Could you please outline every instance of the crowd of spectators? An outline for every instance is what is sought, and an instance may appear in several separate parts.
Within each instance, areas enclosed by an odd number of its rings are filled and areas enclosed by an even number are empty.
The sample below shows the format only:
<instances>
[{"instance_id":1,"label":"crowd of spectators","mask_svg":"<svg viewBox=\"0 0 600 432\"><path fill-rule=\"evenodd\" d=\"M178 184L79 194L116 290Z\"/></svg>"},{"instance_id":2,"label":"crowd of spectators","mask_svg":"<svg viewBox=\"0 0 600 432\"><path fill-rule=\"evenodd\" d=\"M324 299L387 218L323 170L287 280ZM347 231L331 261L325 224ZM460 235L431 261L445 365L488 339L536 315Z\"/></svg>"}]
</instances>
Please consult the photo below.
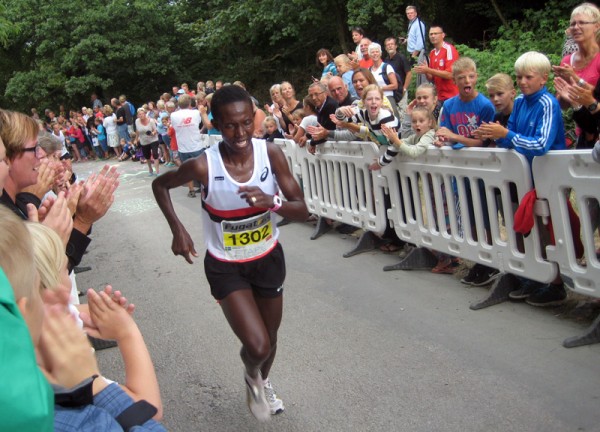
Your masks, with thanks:
<instances>
[{"instance_id":1,"label":"crowd of spectators","mask_svg":"<svg viewBox=\"0 0 600 432\"><path fill-rule=\"evenodd\" d=\"M0 268L0 300L4 306L0 319L14 331L2 333L7 345L15 345L15 356L3 359L3 388L0 392L0 405L14 413L15 429L50 430L53 421L57 430L90 421L89 413L105 422L123 425L130 421L147 430L161 430L162 405L155 373L141 334L131 317L133 306L117 291L108 286L103 292L88 292L88 306L79 306L74 269L91 241L89 236L92 225L110 209L118 183L117 169L106 166L84 182L78 181L72 164L83 160L116 158L146 163L151 177L159 174L160 165L176 166L204 152L203 134L219 134L212 123L211 96L224 85L245 86L242 82L200 81L192 91L185 83L136 109L124 94L104 104L92 93L89 107L67 112L62 104L56 112L47 108L41 118L34 108L30 116L0 109ZM356 50L335 56L327 49L318 50L315 61L322 75L303 90L307 97L298 98L291 82L275 83L270 88L271 102L262 105L254 98L255 137L271 141L285 136L313 154L327 140L364 140L386 147L369 168L375 171L390 163L398 153L416 158L432 147L504 147L523 154L529 161L550 151L567 148L561 109L571 108L578 127L577 148L593 149L598 159L598 128L600 116L600 49L597 38L600 27L600 10L589 2L574 8L567 31L576 49L553 67L545 55L529 51L514 59L518 96L512 78L504 74L484 77L489 98L477 91L477 65L446 41L442 25L426 26L412 5L406 9L409 26L406 38L387 37L381 44L370 40L359 27L351 29ZM93 337L128 341L120 347L127 371L125 384L120 386L101 375L82 330ZM511 297L536 306L560 305L566 298L565 286L559 278L548 285L522 279ZM496 269L475 264L461 282L477 286L489 284L500 275ZM406 254L407 247L388 228L381 241L382 251ZM440 254L433 272L453 274L457 266L457 258ZM6 396L9 387L18 385L26 400ZM556 96L545 87L554 69ZM597 203L590 211L597 229L599 213ZM407 91L414 80L418 83L412 102ZM196 197L195 185L189 182L188 197ZM426 53L426 33L434 49ZM460 216L473 218L472 204L468 203L469 214ZM483 193L478 184L469 193ZM36 367L35 351L41 360ZM71 314L78 320L64 319Z\"/></svg>"}]
</instances>

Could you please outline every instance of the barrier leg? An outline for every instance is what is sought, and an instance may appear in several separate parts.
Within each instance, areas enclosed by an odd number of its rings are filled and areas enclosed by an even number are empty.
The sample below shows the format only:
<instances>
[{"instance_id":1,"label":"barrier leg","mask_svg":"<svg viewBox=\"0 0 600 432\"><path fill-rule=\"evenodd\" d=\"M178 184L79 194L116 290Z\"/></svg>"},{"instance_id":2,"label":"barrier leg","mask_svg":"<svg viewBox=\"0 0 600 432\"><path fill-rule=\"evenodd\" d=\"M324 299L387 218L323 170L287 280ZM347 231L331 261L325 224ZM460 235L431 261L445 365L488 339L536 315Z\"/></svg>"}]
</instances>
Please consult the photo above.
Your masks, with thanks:
<instances>
[{"instance_id":1,"label":"barrier leg","mask_svg":"<svg viewBox=\"0 0 600 432\"><path fill-rule=\"evenodd\" d=\"M411 250L406 257L397 264L383 267L383 271L404 270L430 270L437 264L438 260L427 248L419 247Z\"/></svg>"},{"instance_id":2,"label":"barrier leg","mask_svg":"<svg viewBox=\"0 0 600 432\"><path fill-rule=\"evenodd\" d=\"M332 225L328 224L324 217L319 217L318 221L312 236L311 235L311 240L314 240L318 238L332 229Z\"/></svg>"},{"instance_id":3,"label":"barrier leg","mask_svg":"<svg viewBox=\"0 0 600 432\"><path fill-rule=\"evenodd\" d=\"M504 274L495 280L491 288L489 289L488 296L484 299L476 303L470 305L470 309L475 310L481 309L501 303L509 299L509 293L519 286L518 281L514 275L510 274Z\"/></svg>"},{"instance_id":4,"label":"barrier leg","mask_svg":"<svg viewBox=\"0 0 600 432\"><path fill-rule=\"evenodd\" d=\"M567 338L563 341L563 345L565 348L569 348L587 345L589 345L600 342L600 313L591 325L582 335Z\"/></svg>"},{"instance_id":5,"label":"barrier leg","mask_svg":"<svg viewBox=\"0 0 600 432\"><path fill-rule=\"evenodd\" d=\"M290 224L291 222L290 220L286 218L282 218L278 223L277 221L277 226L280 227Z\"/></svg>"},{"instance_id":6,"label":"barrier leg","mask_svg":"<svg viewBox=\"0 0 600 432\"><path fill-rule=\"evenodd\" d=\"M375 249L376 246L380 239L372 232L366 230L361 236L352 250L342 255L344 258L351 257L355 255Z\"/></svg>"}]
</instances>

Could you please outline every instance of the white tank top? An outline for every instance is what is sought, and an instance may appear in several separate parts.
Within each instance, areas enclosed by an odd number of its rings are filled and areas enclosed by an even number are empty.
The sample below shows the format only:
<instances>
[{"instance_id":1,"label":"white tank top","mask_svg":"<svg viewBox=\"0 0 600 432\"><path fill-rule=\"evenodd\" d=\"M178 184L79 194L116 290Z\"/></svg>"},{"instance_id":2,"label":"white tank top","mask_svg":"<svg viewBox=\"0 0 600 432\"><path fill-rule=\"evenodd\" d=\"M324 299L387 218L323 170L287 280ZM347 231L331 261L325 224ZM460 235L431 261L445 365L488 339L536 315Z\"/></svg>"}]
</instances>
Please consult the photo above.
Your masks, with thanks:
<instances>
[{"instance_id":1,"label":"white tank top","mask_svg":"<svg viewBox=\"0 0 600 432\"><path fill-rule=\"evenodd\" d=\"M258 259L266 255L276 246L279 233L274 215L269 209L248 206L247 202L241 198L238 192L240 186L258 186L265 194L278 195L279 189L271 168L265 140L252 139L254 166L251 178L245 183L238 182L231 177L224 166L219 149L223 143L209 147L206 152L208 164L208 191L202 198L204 235L207 250L215 258L223 261L244 262Z\"/></svg>"}]
</instances>

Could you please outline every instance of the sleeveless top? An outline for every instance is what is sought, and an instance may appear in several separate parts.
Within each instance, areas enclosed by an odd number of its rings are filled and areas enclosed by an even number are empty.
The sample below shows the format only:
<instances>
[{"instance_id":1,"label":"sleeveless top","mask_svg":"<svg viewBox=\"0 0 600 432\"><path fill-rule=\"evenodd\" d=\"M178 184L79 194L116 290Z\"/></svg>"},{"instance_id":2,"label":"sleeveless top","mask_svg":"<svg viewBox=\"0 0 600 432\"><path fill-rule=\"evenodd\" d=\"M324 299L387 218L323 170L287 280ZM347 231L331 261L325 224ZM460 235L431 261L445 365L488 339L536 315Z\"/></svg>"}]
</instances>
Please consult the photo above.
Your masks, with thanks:
<instances>
[{"instance_id":1,"label":"sleeveless top","mask_svg":"<svg viewBox=\"0 0 600 432\"><path fill-rule=\"evenodd\" d=\"M246 200L241 198L238 192L240 186L258 186L265 194L278 195L279 189L271 168L265 140L252 139L254 164L252 176L246 183L239 183L229 175L223 163L219 149L222 142L207 149L208 175L208 185L202 198L204 237L208 252L216 259L232 262L244 262L258 259L266 255L276 246L279 233L275 217L269 209L248 206Z\"/></svg>"}]
</instances>

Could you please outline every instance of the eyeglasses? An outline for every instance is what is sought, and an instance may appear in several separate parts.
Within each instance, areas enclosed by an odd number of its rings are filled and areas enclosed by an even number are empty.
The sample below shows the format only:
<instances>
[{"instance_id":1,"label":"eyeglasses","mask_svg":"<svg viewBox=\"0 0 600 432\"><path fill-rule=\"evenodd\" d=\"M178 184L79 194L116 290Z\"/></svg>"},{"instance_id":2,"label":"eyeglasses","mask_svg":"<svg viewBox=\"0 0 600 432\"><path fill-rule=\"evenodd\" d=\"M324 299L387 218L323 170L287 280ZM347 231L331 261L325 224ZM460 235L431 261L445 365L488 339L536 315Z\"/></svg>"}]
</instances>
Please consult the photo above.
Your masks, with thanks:
<instances>
[{"instance_id":1,"label":"eyeglasses","mask_svg":"<svg viewBox=\"0 0 600 432\"><path fill-rule=\"evenodd\" d=\"M313 98L318 96L324 93L324 91L322 91L317 93L309 93L309 96Z\"/></svg>"},{"instance_id":2,"label":"eyeglasses","mask_svg":"<svg viewBox=\"0 0 600 432\"><path fill-rule=\"evenodd\" d=\"M38 159L45 157L46 155L45 151L43 150L41 146L37 145L34 147L26 148L22 149L23 154L24 153L26 152L30 152L34 153L35 157Z\"/></svg>"},{"instance_id":3,"label":"eyeglasses","mask_svg":"<svg viewBox=\"0 0 600 432\"><path fill-rule=\"evenodd\" d=\"M594 24L597 22L593 21L574 21L569 23L569 27L571 28L580 27L580 28L585 25L590 24Z\"/></svg>"}]
</instances>

